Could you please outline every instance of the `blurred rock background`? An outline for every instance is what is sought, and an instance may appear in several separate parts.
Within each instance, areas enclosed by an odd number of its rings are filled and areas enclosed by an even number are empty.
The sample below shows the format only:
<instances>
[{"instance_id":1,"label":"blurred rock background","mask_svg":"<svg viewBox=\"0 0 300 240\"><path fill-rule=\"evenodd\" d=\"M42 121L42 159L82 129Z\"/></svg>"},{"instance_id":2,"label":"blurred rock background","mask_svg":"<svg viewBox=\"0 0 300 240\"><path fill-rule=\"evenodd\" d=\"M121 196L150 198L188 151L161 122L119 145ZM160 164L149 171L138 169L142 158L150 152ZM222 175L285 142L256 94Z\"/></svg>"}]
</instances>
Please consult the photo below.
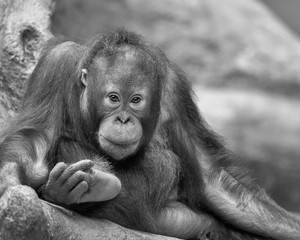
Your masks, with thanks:
<instances>
[{"instance_id":1,"label":"blurred rock background","mask_svg":"<svg viewBox=\"0 0 300 240\"><path fill-rule=\"evenodd\" d=\"M251 173L275 200L289 210L300 211L300 71L300 43L297 35L285 26L278 17L260 2L247 0L162 0L149 1L143 0L59 0L52 19L52 32L57 35L62 34L75 39L84 40L100 30L116 26L122 26L143 34L147 39L161 47L173 61L183 69L193 83L200 109L212 127L226 138L229 147L236 155L239 161L244 161L249 167ZM298 11L300 7L299 1L262 0L266 4L270 4L274 10L284 13L285 6L291 6L292 11ZM294 30L300 30L299 26L294 23ZM298 9L293 5L298 3Z\"/></svg>"},{"instance_id":2,"label":"blurred rock background","mask_svg":"<svg viewBox=\"0 0 300 240\"><path fill-rule=\"evenodd\" d=\"M299 11L300 7L300 1L298 0L284 0L286 1L278 0L259 0L262 2L272 9L276 14L278 16L293 30L297 32L299 35L300 31L300 23L299 25L300 19Z\"/></svg>"}]
</instances>

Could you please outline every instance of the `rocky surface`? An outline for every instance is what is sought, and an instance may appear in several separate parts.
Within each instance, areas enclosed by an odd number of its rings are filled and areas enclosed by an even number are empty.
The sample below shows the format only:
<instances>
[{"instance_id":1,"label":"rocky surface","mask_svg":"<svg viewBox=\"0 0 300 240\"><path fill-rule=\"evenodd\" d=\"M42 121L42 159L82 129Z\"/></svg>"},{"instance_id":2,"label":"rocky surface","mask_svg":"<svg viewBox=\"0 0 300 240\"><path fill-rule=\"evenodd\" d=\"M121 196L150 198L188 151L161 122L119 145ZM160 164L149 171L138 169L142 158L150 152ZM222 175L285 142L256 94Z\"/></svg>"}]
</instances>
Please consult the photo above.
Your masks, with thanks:
<instances>
[{"instance_id":1,"label":"rocky surface","mask_svg":"<svg viewBox=\"0 0 300 240\"><path fill-rule=\"evenodd\" d=\"M53 0L45 0L41 1L29 0L24 1L22 0L0 0L0 103L1 107L0 110L1 116L5 118L8 115L12 115L14 110L16 110L20 105L20 100L24 93L26 86L26 81L35 66L39 52L44 42L53 36L50 31L50 16L54 7Z\"/></svg>"},{"instance_id":2,"label":"rocky surface","mask_svg":"<svg viewBox=\"0 0 300 240\"><path fill-rule=\"evenodd\" d=\"M0 199L0 239L7 240L64 240L68 239L73 240L98 240L102 239L109 240L124 240L128 239L135 240L177 240L173 238L135 231L127 229L106 220L103 220L87 218L58 206L46 202L39 199L34 190L26 186L19 185L8 189Z\"/></svg>"}]
</instances>

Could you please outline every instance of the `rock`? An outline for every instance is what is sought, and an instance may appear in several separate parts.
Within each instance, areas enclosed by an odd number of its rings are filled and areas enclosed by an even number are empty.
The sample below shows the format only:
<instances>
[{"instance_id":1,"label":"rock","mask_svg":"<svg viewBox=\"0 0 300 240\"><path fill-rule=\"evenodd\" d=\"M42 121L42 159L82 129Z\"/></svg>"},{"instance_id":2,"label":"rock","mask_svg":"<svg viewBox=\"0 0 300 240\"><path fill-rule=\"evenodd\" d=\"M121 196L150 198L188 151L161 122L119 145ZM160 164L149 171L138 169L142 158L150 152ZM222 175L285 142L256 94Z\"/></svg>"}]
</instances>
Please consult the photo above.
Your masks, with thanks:
<instances>
[{"instance_id":1,"label":"rock","mask_svg":"<svg viewBox=\"0 0 300 240\"><path fill-rule=\"evenodd\" d=\"M0 199L0 239L11 240L25 240L29 239L33 240L50 239L49 226L48 221L43 210L41 201L38 198L34 190L26 186L20 185L7 189L4 194Z\"/></svg>"},{"instance_id":2,"label":"rock","mask_svg":"<svg viewBox=\"0 0 300 240\"><path fill-rule=\"evenodd\" d=\"M136 240L175 240L175 238L168 237L131 230L106 220L94 219L88 218L66 209L49 203L39 199L34 190L27 186L19 185L7 189L4 194L0 199L0 239L7 240L46 240L50 239L55 240L64 240L68 239L73 240L123 240L127 239Z\"/></svg>"},{"instance_id":3,"label":"rock","mask_svg":"<svg viewBox=\"0 0 300 240\"><path fill-rule=\"evenodd\" d=\"M38 54L46 40L47 40L53 36L49 31L50 23L50 18L53 8L53 0L45 0L41 1L29 0L0 0L0 84L0 103L11 116L20 105L20 100L23 96L26 86L26 81L33 69L37 61Z\"/></svg>"}]
</instances>

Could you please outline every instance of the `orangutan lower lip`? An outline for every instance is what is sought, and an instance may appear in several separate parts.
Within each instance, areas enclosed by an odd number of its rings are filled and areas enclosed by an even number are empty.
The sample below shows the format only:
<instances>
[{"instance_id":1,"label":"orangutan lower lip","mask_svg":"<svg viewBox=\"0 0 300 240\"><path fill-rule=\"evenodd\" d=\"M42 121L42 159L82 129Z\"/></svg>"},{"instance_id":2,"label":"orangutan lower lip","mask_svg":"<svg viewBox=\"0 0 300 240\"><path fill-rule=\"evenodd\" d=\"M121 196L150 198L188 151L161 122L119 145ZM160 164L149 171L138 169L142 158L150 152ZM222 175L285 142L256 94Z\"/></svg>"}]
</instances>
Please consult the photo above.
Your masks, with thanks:
<instances>
[{"instance_id":1,"label":"orangutan lower lip","mask_svg":"<svg viewBox=\"0 0 300 240\"><path fill-rule=\"evenodd\" d=\"M129 142L127 141L125 142L126 141L121 142L123 141L119 141L119 142L111 140L101 135L100 136L101 138L110 143L117 146L124 147L128 147L132 145L134 145L138 143L138 141Z\"/></svg>"}]
</instances>

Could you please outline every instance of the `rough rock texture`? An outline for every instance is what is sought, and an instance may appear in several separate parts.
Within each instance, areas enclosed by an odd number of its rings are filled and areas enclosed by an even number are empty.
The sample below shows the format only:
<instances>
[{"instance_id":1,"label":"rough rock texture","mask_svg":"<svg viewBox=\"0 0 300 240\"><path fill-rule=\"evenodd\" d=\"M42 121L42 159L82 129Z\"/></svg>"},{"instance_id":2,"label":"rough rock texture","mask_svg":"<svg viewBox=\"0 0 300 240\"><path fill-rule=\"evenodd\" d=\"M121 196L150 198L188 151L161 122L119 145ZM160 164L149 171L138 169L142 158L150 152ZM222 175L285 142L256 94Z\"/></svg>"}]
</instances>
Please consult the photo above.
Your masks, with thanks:
<instances>
[{"instance_id":1,"label":"rough rock texture","mask_svg":"<svg viewBox=\"0 0 300 240\"><path fill-rule=\"evenodd\" d=\"M48 227L48 222L46 218L45 214L42 208L42 203L37 196L34 190L28 187L20 185L12 188L8 189L0 199L0 239L15 240L23 240L30 239L34 240L45 239L49 239L50 233Z\"/></svg>"},{"instance_id":2,"label":"rough rock texture","mask_svg":"<svg viewBox=\"0 0 300 240\"><path fill-rule=\"evenodd\" d=\"M43 43L53 35L49 32L50 24L50 16L53 9L53 0L44 0L40 1L32 0L0 0L0 104L2 107L2 116L5 115L5 110L12 114L11 110L16 110L20 103L20 99L23 95L25 90L26 80L36 64L37 56Z\"/></svg>"},{"instance_id":3,"label":"rough rock texture","mask_svg":"<svg viewBox=\"0 0 300 240\"><path fill-rule=\"evenodd\" d=\"M90 219L77 214L55 205L53 205L39 199L34 190L26 186L19 185L8 189L0 199L0 239L7 240L64 240L68 239L77 240L112 240L116 239L121 240L129 239L134 240L169 240L176 239L167 237L139 232L126 229L118 225L105 220Z\"/></svg>"}]
</instances>

